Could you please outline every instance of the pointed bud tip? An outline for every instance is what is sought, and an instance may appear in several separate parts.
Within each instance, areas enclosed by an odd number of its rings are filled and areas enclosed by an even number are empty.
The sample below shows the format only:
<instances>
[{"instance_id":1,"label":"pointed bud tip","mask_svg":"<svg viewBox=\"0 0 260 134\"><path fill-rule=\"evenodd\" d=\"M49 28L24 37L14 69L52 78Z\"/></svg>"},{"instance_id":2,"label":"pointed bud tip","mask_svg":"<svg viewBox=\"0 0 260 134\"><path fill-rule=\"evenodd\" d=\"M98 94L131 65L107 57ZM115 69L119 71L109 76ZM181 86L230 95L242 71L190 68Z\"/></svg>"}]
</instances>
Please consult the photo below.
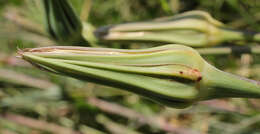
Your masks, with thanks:
<instances>
[{"instance_id":1,"label":"pointed bud tip","mask_svg":"<svg viewBox=\"0 0 260 134\"><path fill-rule=\"evenodd\" d=\"M27 48L23 49L17 48L17 54L19 54L15 57L19 58L23 58L26 52L27 53L42 52L47 52L51 48Z\"/></svg>"},{"instance_id":2,"label":"pointed bud tip","mask_svg":"<svg viewBox=\"0 0 260 134\"><path fill-rule=\"evenodd\" d=\"M24 53L29 50L27 49L23 49L23 50L19 48L17 48L17 54L19 54L15 57L19 58L23 58Z\"/></svg>"}]
</instances>

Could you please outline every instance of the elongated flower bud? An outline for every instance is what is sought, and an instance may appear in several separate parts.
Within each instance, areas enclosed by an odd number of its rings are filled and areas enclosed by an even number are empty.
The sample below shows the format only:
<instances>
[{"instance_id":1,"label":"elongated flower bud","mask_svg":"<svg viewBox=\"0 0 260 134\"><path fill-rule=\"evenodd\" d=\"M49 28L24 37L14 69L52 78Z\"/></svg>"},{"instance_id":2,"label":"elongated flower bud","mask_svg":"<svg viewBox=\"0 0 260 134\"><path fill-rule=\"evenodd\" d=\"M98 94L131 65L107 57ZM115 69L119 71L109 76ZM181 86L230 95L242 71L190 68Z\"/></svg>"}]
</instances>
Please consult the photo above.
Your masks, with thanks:
<instances>
[{"instance_id":1,"label":"elongated flower bud","mask_svg":"<svg viewBox=\"0 0 260 134\"><path fill-rule=\"evenodd\" d=\"M116 41L124 40L129 41L145 41L149 42L172 43L176 43L183 44L188 46L197 47L205 47L217 45L223 42L228 41L260 41L260 35L247 32L243 31L238 31L228 28L223 24L209 15L207 12L201 11L190 11L172 17L159 19L153 21L143 22L136 22L102 27L96 30L95 33L97 37L102 40L109 41L109 40Z\"/></svg>"},{"instance_id":2,"label":"elongated flower bud","mask_svg":"<svg viewBox=\"0 0 260 134\"><path fill-rule=\"evenodd\" d=\"M78 16L77 16L69 2L66 0L43 0L43 3L46 15L46 23L48 31L51 37L59 42L74 45L74 44L81 45L88 45L87 41L83 38L82 34L83 30L83 26Z\"/></svg>"},{"instance_id":3,"label":"elongated flower bud","mask_svg":"<svg viewBox=\"0 0 260 134\"><path fill-rule=\"evenodd\" d=\"M19 52L23 59L28 61L34 65L43 69L56 73L66 75L80 79L119 88L130 91L165 105L180 108L186 107L198 101L226 97L243 97L256 98L260 97L260 87L259 83L223 72L210 65L192 48L180 45L168 45L164 46L140 50L130 50L99 48L73 47L48 47L31 49L27 49Z\"/></svg>"}]
</instances>

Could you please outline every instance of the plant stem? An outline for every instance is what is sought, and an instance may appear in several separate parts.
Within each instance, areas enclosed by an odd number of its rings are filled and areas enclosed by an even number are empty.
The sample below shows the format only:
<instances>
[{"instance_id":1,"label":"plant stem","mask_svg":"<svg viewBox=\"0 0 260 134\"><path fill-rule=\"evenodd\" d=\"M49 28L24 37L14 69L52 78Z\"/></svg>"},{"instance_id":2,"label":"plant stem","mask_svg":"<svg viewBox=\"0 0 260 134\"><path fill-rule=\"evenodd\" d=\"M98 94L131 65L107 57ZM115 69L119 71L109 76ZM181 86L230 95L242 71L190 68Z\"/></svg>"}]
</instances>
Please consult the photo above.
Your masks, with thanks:
<instances>
[{"instance_id":1,"label":"plant stem","mask_svg":"<svg viewBox=\"0 0 260 134\"><path fill-rule=\"evenodd\" d=\"M251 47L245 46L238 46L234 47L227 47L211 48L201 48L195 49L202 55L225 55L233 53L237 53L233 51L238 50L240 54L244 53L248 53L249 50L251 52L249 53L256 54L260 54L260 47L258 46Z\"/></svg>"},{"instance_id":2,"label":"plant stem","mask_svg":"<svg viewBox=\"0 0 260 134\"><path fill-rule=\"evenodd\" d=\"M210 93L206 96L210 98L210 99L214 98L233 97L237 97L256 98L260 98L260 82L252 80L246 79L248 78L241 77L228 73L212 68L208 68L206 72L203 72L208 74L203 78L205 79L204 83L209 87L210 87L208 93ZM208 76L212 76L207 78L204 78Z\"/></svg>"},{"instance_id":3,"label":"plant stem","mask_svg":"<svg viewBox=\"0 0 260 134\"><path fill-rule=\"evenodd\" d=\"M237 30L226 28L218 28L220 29L220 33L222 33L219 35L223 37L221 39L224 41L254 41L259 42L260 40L260 33L255 32L243 31Z\"/></svg>"},{"instance_id":4,"label":"plant stem","mask_svg":"<svg viewBox=\"0 0 260 134\"><path fill-rule=\"evenodd\" d=\"M85 0L83 4L83 6L80 17L82 21L87 21L89 16L92 4L92 0Z\"/></svg>"}]
</instances>

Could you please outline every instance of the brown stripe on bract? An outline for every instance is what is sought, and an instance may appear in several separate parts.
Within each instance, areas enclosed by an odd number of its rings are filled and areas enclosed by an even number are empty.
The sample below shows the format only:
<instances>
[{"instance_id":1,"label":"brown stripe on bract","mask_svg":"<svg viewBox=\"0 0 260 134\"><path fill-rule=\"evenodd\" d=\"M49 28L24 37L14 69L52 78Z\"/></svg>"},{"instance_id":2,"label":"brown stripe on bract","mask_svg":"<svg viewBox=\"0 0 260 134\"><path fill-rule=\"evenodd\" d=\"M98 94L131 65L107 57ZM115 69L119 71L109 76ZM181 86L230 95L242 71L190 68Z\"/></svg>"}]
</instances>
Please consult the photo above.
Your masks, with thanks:
<instances>
[{"instance_id":1,"label":"brown stripe on bract","mask_svg":"<svg viewBox=\"0 0 260 134\"><path fill-rule=\"evenodd\" d=\"M182 75L185 76L193 76L188 78L191 78L193 80L198 81L198 82L202 80L202 76L201 72L197 69L195 69L189 66L181 64L175 64L171 63L173 64L121 64L119 65L128 66L144 67L150 67L165 66L176 65L185 67L189 70L188 71L184 70L183 71L179 71L179 73L182 77Z\"/></svg>"}]
</instances>

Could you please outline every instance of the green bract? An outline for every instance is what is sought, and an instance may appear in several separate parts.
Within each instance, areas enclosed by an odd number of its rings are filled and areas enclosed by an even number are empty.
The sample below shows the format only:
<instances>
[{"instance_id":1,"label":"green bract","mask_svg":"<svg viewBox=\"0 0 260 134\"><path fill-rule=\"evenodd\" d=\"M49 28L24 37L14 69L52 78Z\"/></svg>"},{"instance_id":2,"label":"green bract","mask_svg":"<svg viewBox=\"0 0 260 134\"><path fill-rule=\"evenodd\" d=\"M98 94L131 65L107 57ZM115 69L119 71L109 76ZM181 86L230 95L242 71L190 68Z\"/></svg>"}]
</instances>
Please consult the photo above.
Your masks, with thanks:
<instances>
[{"instance_id":1,"label":"green bract","mask_svg":"<svg viewBox=\"0 0 260 134\"><path fill-rule=\"evenodd\" d=\"M60 74L66 75L80 79L119 88L130 91L168 106L181 108L186 107L198 101L226 97L244 97L255 98L260 97L260 88L259 83L227 73L220 71L206 62L194 49L180 45L168 45L164 46L140 50L129 50L102 48L70 47L61 46L27 49L19 52L23 59L28 61L34 65L43 69Z\"/></svg>"},{"instance_id":2,"label":"green bract","mask_svg":"<svg viewBox=\"0 0 260 134\"><path fill-rule=\"evenodd\" d=\"M166 18L158 19L153 21L141 22L135 22L102 27L95 31L96 36L101 40L107 40L118 41L122 40L131 41L146 41L150 42L171 43L176 43L183 44L188 46L197 47L205 47L217 45L223 42L230 41L260 41L260 37L259 34L246 32L247 31L241 31L230 29L220 22L211 17L207 12L201 11L189 11L175 16Z\"/></svg>"},{"instance_id":3,"label":"green bract","mask_svg":"<svg viewBox=\"0 0 260 134\"><path fill-rule=\"evenodd\" d=\"M87 44L87 41L83 38L82 34L83 30L83 25L70 4L67 0L43 0L44 9L45 9L47 29L51 37L60 42L68 44Z\"/></svg>"}]
</instances>

